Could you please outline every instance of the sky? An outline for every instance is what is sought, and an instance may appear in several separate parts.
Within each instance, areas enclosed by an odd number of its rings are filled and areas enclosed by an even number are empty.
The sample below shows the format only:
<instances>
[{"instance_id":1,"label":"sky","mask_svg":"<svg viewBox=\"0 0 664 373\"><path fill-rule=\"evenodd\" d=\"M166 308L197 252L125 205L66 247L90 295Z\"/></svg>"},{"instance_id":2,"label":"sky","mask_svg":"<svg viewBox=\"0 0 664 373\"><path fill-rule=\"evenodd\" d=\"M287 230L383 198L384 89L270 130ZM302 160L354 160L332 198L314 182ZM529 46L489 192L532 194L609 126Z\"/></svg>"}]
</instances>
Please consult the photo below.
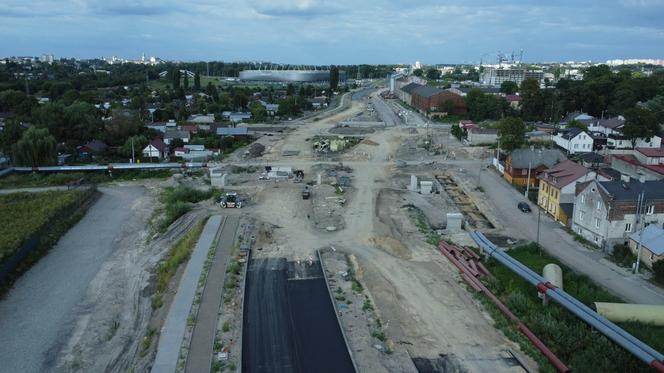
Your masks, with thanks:
<instances>
[{"instance_id":1,"label":"sky","mask_svg":"<svg viewBox=\"0 0 664 373\"><path fill-rule=\"evenodd\" d=\"M47 52L59 57L91 58L117 56L136 60L143 53L169 60L266 61L295 64L413 63L417 60L425 64L448 63L495 62L498 51L507 53L523 51L524 62L587 61L601 62L616 58L664 58L664 0L559 0L546 2L539 0L505 1L459 0L446 1L416 0L115 0L0 0L0 56L38 56Z\"/></svg>"}]
</instances>

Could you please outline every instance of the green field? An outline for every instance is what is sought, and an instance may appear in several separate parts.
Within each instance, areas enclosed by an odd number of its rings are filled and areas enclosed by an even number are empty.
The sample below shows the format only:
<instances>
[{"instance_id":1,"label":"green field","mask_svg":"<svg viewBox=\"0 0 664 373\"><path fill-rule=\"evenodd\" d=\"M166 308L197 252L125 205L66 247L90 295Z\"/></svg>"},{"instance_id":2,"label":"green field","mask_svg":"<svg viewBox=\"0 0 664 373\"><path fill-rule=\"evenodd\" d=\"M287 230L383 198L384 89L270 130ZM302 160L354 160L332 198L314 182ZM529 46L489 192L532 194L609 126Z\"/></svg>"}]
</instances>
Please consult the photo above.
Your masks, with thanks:
<instances>
[{"instance_id":1,"label":"green field","mask_svg":"<svg viewBox=\"0 0 664 373\"><path fill-rule=\"evenodd\" d=\"M160 170L114 170L111 177L106 171L82 172L54 173L49 174L45 173L13 173L0 179L0 189L4 189L28 187L62 186L74 182L81 181L82 183L95 184L117 181L127 181L137 179L150 179L155 178L160 179L164 179L172 176L173 171L165 169Z\"/></svg>"},{"instance_id":2,"label":"green field","mask_svg":"<svg viewBox=\"0 0 664 373\"><path fill-rule=\"evenodd\" d=\"M50 191L41 193L14 193L0 196L0 263L10 256L35 233L47 225L53 222L54 217L65 207L84 197L86 192L76 191Z\"/></svg>"},{"instance_id":3,"label":"green field","mask_svg":"<svg viewBox=\"0 0 664 373\"><path fill-rule=\"evenodd\" d=\"M487 279L486 283L527 326L564 362L575 372L651 372L651 368L599 333L593 330L586 324L564 308L554 303L543 307L535 288L504 266L492 259L487 266L496 279ZM595 302L623 302L619 298L609 293L585 276L575 273L547 254L541 253L535 243L510 250L507 253L540 275L544 266L549 263L558 264L563 270L563 282L564 290L588 306ZM479 295L496 322L496 326L500 329L511 339L519 343L521 347L539 363L541 372L555 372L553 368L543 356L515 329L514 324L506 319L498 309L483 296ZM664 327L632 323L626 323L619 326L659 351L664 351Z\"/></svg>"}]
</instances>

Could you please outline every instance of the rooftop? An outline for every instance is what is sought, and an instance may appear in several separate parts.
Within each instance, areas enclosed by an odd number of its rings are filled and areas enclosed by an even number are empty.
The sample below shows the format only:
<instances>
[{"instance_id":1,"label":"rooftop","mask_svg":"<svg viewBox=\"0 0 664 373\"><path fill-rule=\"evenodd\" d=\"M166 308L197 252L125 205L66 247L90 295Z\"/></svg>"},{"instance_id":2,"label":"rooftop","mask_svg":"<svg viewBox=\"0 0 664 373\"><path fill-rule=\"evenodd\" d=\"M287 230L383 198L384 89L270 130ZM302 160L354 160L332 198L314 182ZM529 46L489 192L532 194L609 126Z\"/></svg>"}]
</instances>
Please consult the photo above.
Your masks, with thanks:
<instances>
[{"instance_id":1,"label":"rooftop","mask_svg":"<svg viewBox=\"0 0 664 373\"><path fill-rule=\"evenodd\" d=\"M441 93L445 91L438 88L429 86L421 86L414 89L412 93L422 97L431 97Z\"/></svg>"},{"instance_id":2,"label":"rooftop","mask_svg":"<svg viewBox=\"0 0 664 373\"><path fill-rule=\"evenodd\" d=\"M644 198L647 200L664 200L664 180L640 181L631 179L629 182L618 180L598 182L598 183L610 197L617 201L635 201L642 192L644 193Z\"/></svg>"},{"instance_id":3,"label":"rooftop","mask_svg":"<svg viewBox=\"0 0 664 373\"><path fill-rule=\"evenodd\" d=\"M664 149L660 148L636 148L636 152L637 151L647 157L664 157Z\"/></svg>"},{"instance_id":4,"label":"rooftop","mask_svg":"<svg viewBox=\"0 0 664 373\"><path fill-rule=\"evenodd\" d=\"M512 166L514 168L527 168L529 167L536 168L544 164L547 167L551 167L560 162L567 159L561 151L554 149L537 149L533 150L529 149L518 149L511 152Z\"/></svg>"},{"instance_id":5,"label":"rooftop","mask_svg":"<svg viewBox=\"0 0 664 373\"><path fill-rule=\"evenodd\" d=\"M630 238L631 239L638 243L639 242L654 254L657 255L664 255L664 230L655 224L651 224L643 229L643 232L636 232L631 235Z\"/></svg>"},{"instance_id":6,"label":"rooftop","mask_svg":"<svg viewBox=\"0 0 664 373\"><path fill-rule=\"evenodd\" d=\"M570 160L566 160L559 163L553 167L546 170L538 177L559 189L564 187L584 176L590 171L582 166Z\"/></svg>"}]
</instances>

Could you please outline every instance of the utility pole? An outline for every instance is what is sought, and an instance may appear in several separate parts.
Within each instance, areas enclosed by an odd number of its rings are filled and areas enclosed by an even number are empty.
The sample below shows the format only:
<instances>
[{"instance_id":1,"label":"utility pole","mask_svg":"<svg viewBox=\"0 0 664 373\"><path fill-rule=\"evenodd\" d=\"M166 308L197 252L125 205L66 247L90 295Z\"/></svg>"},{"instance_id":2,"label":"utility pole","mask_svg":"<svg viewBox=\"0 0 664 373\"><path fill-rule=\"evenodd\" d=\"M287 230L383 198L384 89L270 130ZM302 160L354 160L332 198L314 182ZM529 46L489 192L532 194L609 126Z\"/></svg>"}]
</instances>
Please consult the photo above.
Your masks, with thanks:
<instances>
[{"instance_id":1,"label":"utility pole","mask_svg":"<svg viewBox=\"0 0 664 373\"><path fill-rule=\"evenodd\" d=\"M637 245L637 256L635 266L634 273L638 273L639 271L641 251L643 233L645 226L643 211L645 205L644 196L643 190L639 196L640 203L637 203L637 223L640 223L639 239Z\"/></svg>"},{"instance_id":2,"label":"utility pole","mask_svg":"<svg viewBox=\"0 0 664 373\"><path fill-rule=\"evenodd\" d=\"M529 190L530 186L531 168L532 165L530 164L533 162L529 161L529 164L527 178L527 185L525 193L525 197L528 198Z\"/></svg>"},{"instance_id":3,"label":"utility pole","mask_svg":"<svg viewBox=\"0 0 664 373\"><path fill-rule=\"evenodd\" d=\"M540 226L541 212L542 208L539 205L537 206L538 210L537 229L537 237L536 235L537 240L536 240L538 247L540 255L541 255L542 252L540 244Z\"/></svg>"},{"instance_id":4,"label":"utility pole","mask_svg":"<svg viewBox=\"0 0 664 373\"><path fill-rule=\"evenodd\" d=\"M135 162L135 158L134 143L133 137L131 138L132 154L132 164L136 163Z\"/></svg>"}]
</instances>

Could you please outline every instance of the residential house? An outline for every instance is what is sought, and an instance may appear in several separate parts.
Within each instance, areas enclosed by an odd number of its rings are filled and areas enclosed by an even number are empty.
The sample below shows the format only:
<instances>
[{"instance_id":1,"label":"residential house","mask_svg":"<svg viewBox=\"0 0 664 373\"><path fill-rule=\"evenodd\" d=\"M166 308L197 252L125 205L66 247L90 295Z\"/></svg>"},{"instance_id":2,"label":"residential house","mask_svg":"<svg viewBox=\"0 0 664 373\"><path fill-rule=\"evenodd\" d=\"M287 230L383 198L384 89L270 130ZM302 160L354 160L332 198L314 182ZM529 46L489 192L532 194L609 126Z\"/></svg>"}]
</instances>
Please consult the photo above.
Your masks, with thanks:
<instances>
[{"instance_id":1,"label":"residential house","mask_svg":"<svg viewBox=\"0 0 664 373\"><path fill-rule=\"evenodd\" d=\"M505 99L511 108L516 110L520 109L521 103L521 98L519 95L515 95L511 94L513 95L507 95L506 94Z\"/></svg>"},{"instance_id":2,"label":"residential house","mask_svg":"<svg viewBox=\"0 0 664 373\"><path fill-rule=\"evenodd\" d=\"M475 144L493 144L497 143L498 135L498 130L494 128L487 128L471 127L467 132L467 139L470 143Z\"/></svg>"},{"instance_id":3,"label":"residential house","mask_svg":"<svg viewBox=\"0 0 664 373\"><path fill-rule=\"evenodd\" d=\"M573 231L599 246L603 246L607 251L611 251L614 243L626 244L632 234L638 229L637 222L637 202L640 194L644 194L644 223L662 226L664 222L664 180L650 181L635 180L624 176L621 180L605 181L593 181L577 184L572 226Z\"/></svg>"},{"instance_id":4,"label":"residential house","mask_svg":"<svg viewBox=\"0 0 664 373\"><path fill-rule=\"evenodd\" d=\"M648 165L660 165L664 164L664 149L660 148L635 148L634 156L643 164Z\"/></svg>"},{"instance_id":5,"label":"residential house","mask_svg":"<svg viewBox=\"0 0 664 373\"><path fill-rule=\"evenodd\" d=\"M621 134L609 134L607 137L607 147L610 149L622 149L645 148L652 148L657 149L661 147L661 137L655 135L651 138L637 138L634 145L632 141Z\"/></svg>"},{"instance_id":6,"label":"residential house","mask_svg":"<svg viewBox=\"0 0 664 373\"><path fill-rule=\"evenodd\" d=\"M538 123L536 124L535 125L535 130L538 131L545 132L550 134L554 134L558 129L558 126L552 124L542 123Z\"/></svg>"},{"instance_id":7,"label":"residential house","mask_svg":"<svg viewBox=\"0 0 664 373\"><path fill-rule=\"evenodd\" d=\"M252 116L250 112L237 112L225 111L223 112L222 113L222 118L226 120L228 120L234 123L237 123L245 121L245 120L249 120Z\"/></svg>"},{"instance_id":8,"label":"residential house","mask_svg":"<svg viewBox=\"0 0 664 373\"><path fill-rule=\"evenodd\" d=\"M107 150L108 146L104 142L97 140L92 140L84 145L77 148L79 158L88 158L93 157L102 153Z\"/></svg>"},{"instance_id":9,"label":"residential house","mask_svg":"<svg viewBox=\"0 0 664 373\"><path fill-rule=\"evenodd\" d=\"M587 168L591 168L595 169L601 165L606 163L604 156L595 152L585 153L581 154L578 158L582 165Z\"/></svg>"},{"instance_id":10,"label":"residential house","mask_svg":"<svg viewBox=\"0 0 664 373\"><path fill-rule=\"evenodd\" d=\"M611 167L623 174L635 179L654 180L659 180L664 179L664 164L643 163L640 159L644 160L647 162L653 162L659 157L649 157L645 156L639 151L635 151L631 154L614 154L611 159ZM639 148L643 152L643 148Z\"/></svg>"},{"instance_id":11,"label":"residential house","mask_svg":"<svg viewBox=\"0 0 664 373\"><path fill-rule=\"evenodd\" d=\"M525 135L526 139L531 142L546 142L551 141L552 137L550 133L542 131L537 130L535 131L526 132Z\"/></svg>"},{"instance_id":12,"label":"residential house","mask_svg":"<svg viewBox=\"0 0 664 373\"><path fill-rule=\"evenodd\" d=\"M630 235L629 246L632 252L636 255L640 245L640 261L648 267L652 269L653 264L657 261L664 259L664 229L654 224L650 224L643 229L643 231L640 230Z\"/></svg>"},{"instance_id":13,"label":"residential house","mask_svg":"<svg viewBox=\"0 0 664 373\"><path fill-rule=\"evenodd\" d=\"M166 123L149 123L145 125L146 128L154 130L159 132L164 133L166 132Z\"/></svg>"},{"instance_id":14,"label":"residential house","mask_svg":"<svg viewBox=\"0 0 664 373\"><path fill-rule=\"evenodd\" d=\"M593 138L584 130L577 128L570 128L561 130L553 137L553 141L560 147L566 150L570 154L590 152L593 151Z\"/></svg>"},{"instance_id":15,"label":"residential house","mask_svg":"<svg viewBox=\"0 0 664 373\"><path fill-rule=\"evenodd\" d=\"M280 104L268 103L266 101L260 100L259 99L259 103L265 108L268 115L270 116L274 116L278 113L279 105Z\"/></svg>"},{"instance_id":16,"label":"residential house","mask_svg":"<svg viewBox=\"0 0 664 373\"><path fill-rule=\"evenodd\" d=\"M598 132L602 133L607 136L614 134L621 134L624 126L625 122L624 118L620 117L615 117L611 118L594 120L588 126L588 130L592 132Z\"/></svg>"},{"instance_id":17,"label":"residential house","mask_svg":"<svg viewBox=\"0 0 664 373\"><path fill-rule=\"evenodd\" d=\"M559 162L566 160L565 154L555 149L517 149L507 156L505 164L504 178L511 184L524 186L529 185L532 187L537 187L539 183L538 177L543 171L552 167Z\"/></svg>"},{"instance_id":18,"label":"residential house","mask_svg":"<svg viewBox=\"0 0 664 373\"><path fill-rule=\"evenodd\" d=\"M458 126L465 132L472 128L473 128L476 126L472 120L461 120L458 122Z\"/></svg>"},{"instance_id":19,"label":"residential house","mask_svg":"<svg viewBox=\"0 0 664 373\"><path fill-rule=\"evenodd\" d=\"M165 157L168 153L168 146L163 140L159 138L154 138L156 139L151 140L149 144L142 150L143 157L150 158L157 158L161 159Z\"/></svg>"},{"instance_id":20,"label":"residential house","mask_svg":"<svg viewBox=\"0 0 664 373\"><path fill-rule=\"evenodd\" d=\"M187 120L187 122L197 124L205 123L206 124L214 123L215 119L215 118L214 114L192 114Z\"/></svg>"},{"instance_id":21,"label":"residential house","mask_svg":"<svg viewBox=\"0 0 664 373\"><path fill-rule=\"evenodd\" d=\"M248 136L248 128L246 127L221 127L216 129L216 134L222 137L230 136L237 137L244 137Z\"/></svg>"},{"instance_id":22,"label":"residential house","mask_svg":"<svg viewBox=\"0 0 664 373\"><path fill-rule=\"evenodd\" d=\"M183 143L188 143L190 140L191 136L189 132L185 131L167 131L164 135L164 142L169 146L174 139L179 139L183 141Z\"/></svg>"},{"instance_id":23,"label":"residential house","mask_svg":"<svg viewBox=\"0 0 664 373\"><path fill-rule=\"evenodd\" d=\"M567 226L572 213L577 183L589 181L598 178L606 182L607 179L586 168L581 165L569 160L565 160L542 172L539 176L540 184L538 194L538 205L542 208L556 220Z\"/></svg>"},{"instance_id":24,"label":"residential house","mask_svg":"<svg viewBox=\"0 0 664 373\"><path fill-rule=\"evenodd\" d=\"M593 121L595 121L594 117L587 114L576 111L571 113L567 114L560 123L560 124L564 126L568 124L572 121L576 121L581 123L587 126L591 125Z\"/></svg>"},{"instance_id":25,"label":"residential house","mask_svg":"<svg viewBox=\"0 0 664 373\"><path fill-rule=\"evenodd\" d=\"M327 99L324 95L320 97L315 97L308 99L308 101L312 106L313 109L317 110L322 108L327 107L328 103L327 104Z\"/></svg>"}]
</instances>

